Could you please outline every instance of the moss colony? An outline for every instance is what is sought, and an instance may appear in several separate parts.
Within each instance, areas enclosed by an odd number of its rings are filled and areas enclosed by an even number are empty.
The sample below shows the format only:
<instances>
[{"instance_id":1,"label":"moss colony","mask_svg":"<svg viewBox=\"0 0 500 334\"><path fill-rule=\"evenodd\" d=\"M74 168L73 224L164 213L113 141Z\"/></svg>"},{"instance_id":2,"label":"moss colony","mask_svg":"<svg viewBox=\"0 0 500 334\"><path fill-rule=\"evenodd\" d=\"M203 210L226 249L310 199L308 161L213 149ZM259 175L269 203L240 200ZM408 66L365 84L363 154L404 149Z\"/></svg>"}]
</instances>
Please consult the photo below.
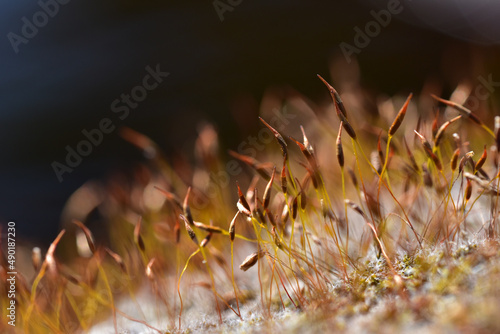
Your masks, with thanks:
<instances>
[{"instance_id":1,"label":"moss colony","mask_svg":"<svg viewBox=\"0 0 500 334\"><path fill-rule=\"evenodd\" d=\"M338 93L327 81L320 77L332 99L316 104L297 93L264 95L261 110L261 129L243 142L233 144L229 157L221 152L216 130L210 123L200 126L193 159L167 159L148 137L125 127L121 132L122 137L144 153L148 160L135 166L129 175L116 174L104 182L88 182L71 197L63 215L69 222L44 256L34 251L35 276L17 275L19 333L122 332L259 332L315 333L323 331L376 332L498 332L500 328L500 272L498 243L500 118L493 118L494 107L482 104L471 110L456 98L472 91L461 84L448 101L424 91L417 97L410 95L376 99L358 86L347 86ZM95 242L89 222L96 211L106 221L109 237ZM59 261L59 251L71 255L71 261ZM0 275L5 282L7 269L4 261ZM2 306L7 301L5 291L1 292ZM8 327L3 316L2 327Z\"/></svg>"}]
</instances>

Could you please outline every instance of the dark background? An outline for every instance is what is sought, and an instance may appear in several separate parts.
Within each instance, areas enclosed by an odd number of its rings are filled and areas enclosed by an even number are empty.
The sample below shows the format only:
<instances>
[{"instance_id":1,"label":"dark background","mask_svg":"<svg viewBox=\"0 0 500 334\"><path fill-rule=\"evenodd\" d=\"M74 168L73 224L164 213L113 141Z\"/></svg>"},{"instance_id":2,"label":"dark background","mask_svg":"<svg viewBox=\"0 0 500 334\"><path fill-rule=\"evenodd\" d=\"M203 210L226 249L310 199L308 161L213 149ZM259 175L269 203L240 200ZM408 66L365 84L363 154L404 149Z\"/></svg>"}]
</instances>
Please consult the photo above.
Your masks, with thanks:
<instances>
[{"instance_id":1,"label":"dark background","mask_svg":"<svg viewBox=\"0 0 500 334\"><path fill-rule=\"evenodd\" d=\"M21 44L16 54L6 36L10 32L21 34L23 16L30 19L40 8L36 1L2 2L0 19L0 91L0 223L15 220L20 237L46 244L57 235L63 205L72 192L90 178L106 178L107 173L140 158L139 153L119 137L116 131L106 136L102 144L60 183L51 167L53 161L64 161L66 144L74 147L82 138L81 130L95 128L103 117L115 118L110 109L111 102L142 82L147 64L171 73L121 124L151 136L169 155L184 149L191 150L198 122L205 119L216 123L225 148L256 130L258 106L263 93L268 87L288 85L313 100L323 98L327 93L315 74L320 73L328 77L330 61L340 55L340 42L353 43L355 26L362 27L372 19L370 11L386 7L383 1L243 1L220 20L211 1L185 1L181 3L161 1L93 1L73 0L59 8L59 12L26 44ZM362 50L358 57L362 84L369 89L388 94L411 90L418 93L427 78L437 78L448 94L462 78L492 73L494 78L500 78L499 48L500 30L498 26L499 8L493 1L464 2L458 1L441 1L439 7L432 2L402 1L403 13L393 17L391 23ZM240 128L235 120L235 103L246 100L250 116L245 128Z\"/></svg>"}]
</instances>

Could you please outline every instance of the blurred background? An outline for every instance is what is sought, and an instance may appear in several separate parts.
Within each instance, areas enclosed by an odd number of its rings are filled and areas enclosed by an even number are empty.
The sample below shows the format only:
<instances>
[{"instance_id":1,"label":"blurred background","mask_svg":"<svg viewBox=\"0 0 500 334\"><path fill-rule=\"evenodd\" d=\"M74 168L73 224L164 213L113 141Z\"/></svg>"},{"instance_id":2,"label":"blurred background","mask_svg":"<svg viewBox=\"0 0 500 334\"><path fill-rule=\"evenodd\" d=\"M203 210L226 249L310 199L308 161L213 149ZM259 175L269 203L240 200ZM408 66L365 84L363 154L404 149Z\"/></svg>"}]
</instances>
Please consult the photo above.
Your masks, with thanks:
<instances>
[{"instance_id":1,"label":"blurred background","mask_svg":"<svg viewBox=\"0 0 500 334\"><path fill-rule=\"evenodd\" d=\"M313 101L326 101L328 92L315 75L321 74L335 85L343 82L342 72L334 69L351 69L366 90L389 95L411 91L418 94L426 85L434 84L445 99L465 79L475 86L479 84L478 76L500 82L500 5L493 1L392 1L203 1L140 1L20 0L1 3L0 30L3 36L0 47L0 223L15 221L19 237L45 246L55 237L60 228L62 208L72 193L90 179L106 179L120 171L126 174L135 161L144 159L139 151L121 138L117 129L104 136L102 142L70 173L64 173L61 183L51 165L55 161L65 164L67 144L74 149L84 137L82 131L97 128L103 118L110 118L116 127L126 126L147 135L159 144L169 159L192 152L199 126L204 120L216 124L224 152L259 129L258 116L262 96L271 89L278 95L300 94ZM113 112L112 103L143 82L148 66L170 74L126 115ZM391 9L395 12L385 26L373 26L367 41L357 35L359 30L364 32L368 23ZM349 57L345 57L346 44L356 49ZM494 90L491 99L499 95Z\"/></svg>"}]
</instances>

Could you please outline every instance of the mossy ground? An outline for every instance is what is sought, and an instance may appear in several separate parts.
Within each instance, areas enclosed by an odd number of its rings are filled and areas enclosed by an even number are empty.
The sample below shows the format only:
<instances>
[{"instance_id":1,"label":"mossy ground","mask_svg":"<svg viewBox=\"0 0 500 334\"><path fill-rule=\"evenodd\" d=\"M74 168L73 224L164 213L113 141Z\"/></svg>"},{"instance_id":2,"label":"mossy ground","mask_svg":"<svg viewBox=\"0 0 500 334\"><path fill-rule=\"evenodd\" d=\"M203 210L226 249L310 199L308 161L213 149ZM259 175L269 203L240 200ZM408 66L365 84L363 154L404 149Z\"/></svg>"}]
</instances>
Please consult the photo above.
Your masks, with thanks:
<instances>
[{"instance_id":1,"label":"mossy ground","mask_svg":"<svg viewBox=\"0 0 500 334\"><path fill-rule=\"evenodd\" d=\"M500 328L500 245L498 241L482 239L463 245L450 245L448 249L443 246L425 249L412 254L401 254L395 262L395 268L403 280L401 284L397 284L384 260L373 255L371 259L359 264L358 268L349 274L349 284L338 281L328 293L313 301L304 309L298 309L289 303L284 309L277 296L269 313L263 312L259 301L254 298L243 304L241 308L244 320L239 319L230 311L224 311L224 325L219 325L216 314L199 313L201 308L193 304L191 310L186 310L186 329L181 333L318 333L323 332L356 333L496 333ZM125 333L154 332L139 324L125 320L122 324ZM113 323L109 321L95 327L91 333L113 332ZM142 298L152 298L146 292Z\"/></svg>"}]
</instances>

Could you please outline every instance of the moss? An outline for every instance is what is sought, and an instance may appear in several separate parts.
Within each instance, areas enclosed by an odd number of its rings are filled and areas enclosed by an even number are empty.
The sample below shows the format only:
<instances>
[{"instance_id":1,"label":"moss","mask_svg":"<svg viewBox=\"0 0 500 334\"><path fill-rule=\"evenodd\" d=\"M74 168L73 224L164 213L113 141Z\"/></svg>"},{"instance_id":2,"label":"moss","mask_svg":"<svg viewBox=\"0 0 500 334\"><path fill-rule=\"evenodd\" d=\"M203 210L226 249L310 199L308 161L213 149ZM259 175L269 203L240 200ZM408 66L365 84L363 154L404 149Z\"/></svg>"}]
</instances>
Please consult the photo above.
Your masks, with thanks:
<instances>
[{"instance_id":1,"label":"moss","mask_svg":"<svg viewBox=\"0 0 500 334\"><path fill-rule=\"evenodd\" d=\"M420 143L402 153L405 138L415 135L413 125L403 122L397 132L385 139L381 134L378 146L370 131L353 131L372 127L365 123L370 115L361 109L347 117L338 93L324 81L333 97L331 109L337 110L344 130L353 138L339 161L330 161L332 143L343 148L348 142L340 130L332 136L330 116L318 119L309 139L309 129L301 128L303 143L296 141L296 148L286 144L285 126L277 130L267 123L264 129L279 151L273 152L272 145L261 145L267 152L253 156L232 155L247 166L250 177L240 174L238 185L225 176L226 187L216 181L224 166L216 151L219 146L215 129L202 129L196 145L196 161L192 177L184 166L178 171L160 156L155 157L125 189L120 183L103 195L102 212L111 223L114 239L107 245L97 245L93 255L62 266L56 265L52 254L45 263L51 270L41 274L40 293L32 300L29 289L21 297L22 312L31 312L26 324L42 323L44 327L64 332L70 320L81 328L87 328L98 315L106 316L121 308L120 297L142 307L154 305L156 311L148 311L169 319L168 324L160 323L161 330L177 328L180 317L184 326L180 332L280 332L367 331L378 328L378 332L473 331L500 329L495 313L500 309L498 282L500 278L500 246L494 238L483 239L485 223L478 219L491 204L485 192L480 192L473 200L463 203L465 189L460 183L492 191L492 184L480 178L466 156L459 175L449 166L455 142L443 140L439 147L431 147L432 131L421 128ZM158 147L142 134L127 132L127 139L143 151ZM471 134L470 148L474 147L477 133L488 129L462 121L463 134ZM144 203L146 189L158 191L155 203L165 203L153 210ZM249 254L260 254L247 263L245 272L238 270L238 262ZM140 287L146 287L150 295L140 302L136 302ZM383 126L389 115L381 115L378 126ZM354 166L347 183L347 165ZM126 324L141 324L135 317ZM494 172L494 164L482 166ZM489 233L498 232L495 223ZM137 318L144 318L140 308ZM143 219L138 223L137 211Z\"/></svg>"}]
</instances>

